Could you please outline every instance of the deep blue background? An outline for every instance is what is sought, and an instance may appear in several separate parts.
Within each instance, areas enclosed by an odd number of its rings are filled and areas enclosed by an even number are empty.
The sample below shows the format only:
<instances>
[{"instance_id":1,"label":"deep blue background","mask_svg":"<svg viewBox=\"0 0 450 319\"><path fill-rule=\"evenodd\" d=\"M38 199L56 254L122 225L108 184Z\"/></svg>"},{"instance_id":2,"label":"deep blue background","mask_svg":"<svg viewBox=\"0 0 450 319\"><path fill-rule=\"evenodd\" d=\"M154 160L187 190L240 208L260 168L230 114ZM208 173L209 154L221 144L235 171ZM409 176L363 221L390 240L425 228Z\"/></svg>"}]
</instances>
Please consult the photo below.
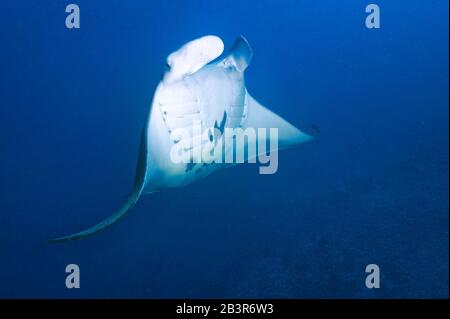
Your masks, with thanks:
<instances>
[{"instance_id":1,"label":"deep blue background","mask_svg":"<svg viewBox=\"0 0 450 319\"><path fill-rule=\"evenodd\" d=\"M221 1L109 1L76 0L81 9L81 30L65 29L65 1L9 1L0 3L0 297L448 297L448 0L375 1L381 8L381 30L365 29L366 1L301 1L295 0ZM238 34L245 35L254 49L254 58L246 73L247 88L259 101L302 128L313 122L322 129L320 139L280 153L279 173L271 176L259 176L257 165L243 165L217 173L188 187L152 194L141 199L132 214L111 229L94 238L64 245L48 245L46 239L79 231L107 217L124 202L133 182L140 134L165 57L183 43L207 33L221 36L228 49ZM81 268L81 290L65 289L65 265L76 262ZM381 289L371 291L364 286L366 264L375 263L381 267Z\"/></svg>"}]
</instances>

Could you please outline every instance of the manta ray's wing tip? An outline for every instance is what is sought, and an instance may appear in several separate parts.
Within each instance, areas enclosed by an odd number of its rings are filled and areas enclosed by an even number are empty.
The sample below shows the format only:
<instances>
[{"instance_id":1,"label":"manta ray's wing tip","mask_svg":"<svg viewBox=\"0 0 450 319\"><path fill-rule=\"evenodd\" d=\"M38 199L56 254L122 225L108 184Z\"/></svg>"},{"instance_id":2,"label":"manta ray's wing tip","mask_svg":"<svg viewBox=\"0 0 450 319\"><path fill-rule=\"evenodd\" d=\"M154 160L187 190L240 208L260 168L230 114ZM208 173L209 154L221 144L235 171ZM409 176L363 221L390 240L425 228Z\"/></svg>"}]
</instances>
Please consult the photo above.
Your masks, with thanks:
<instances>
[{"instance_id":1,"label":"manta ray's wing tip","mask_svg":"<svg viewBox=\"0 0 450 319\"><path fill-rule=\"evenodd\" d=\"M299 138L300 142L298 143L303 143L305 142L314 140L320 136L320 128L316 125L315 124L311 124L309 128L304 131L297 129L299 132Z\"/></svg>"},{"instance_id":2,"label":"manta ray's wing tip","mask_svg":"<svg viewBox=\"0 0 450 319\"><path fill-rule=\"evenodd\" d=\"M304 134L309 136L310 140L313 140L319 137L321 132L319 127L315 124L311 124L308 129L304 130L306 131L300 131Z\"/></svg>"},{"instance_id":3,"label":"manta ray's wing tip","mask_svg":"<svg viewBox=\"0 0 450 319\"><path fill-rule=\"evenodd\" d=\"M320 129L317 125L313 124L311 126L311 131L310 135L314 138L320 137L319 136L321 132Z\"/></svg>"}]
</instances>

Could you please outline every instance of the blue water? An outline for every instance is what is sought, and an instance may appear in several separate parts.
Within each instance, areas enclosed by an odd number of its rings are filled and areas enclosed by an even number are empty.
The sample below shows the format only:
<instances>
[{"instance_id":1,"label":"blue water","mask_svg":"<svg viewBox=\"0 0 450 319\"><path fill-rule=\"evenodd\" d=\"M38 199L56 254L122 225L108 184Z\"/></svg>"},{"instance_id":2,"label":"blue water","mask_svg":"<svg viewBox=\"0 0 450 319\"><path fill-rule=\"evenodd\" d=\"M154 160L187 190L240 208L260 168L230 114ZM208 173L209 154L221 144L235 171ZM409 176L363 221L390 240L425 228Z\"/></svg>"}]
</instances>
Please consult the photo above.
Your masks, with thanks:
<instances>
[{"instance_id":1,"label":"blue water","mask_svg":"<svg viewBox=\"0 0 450 319\"><path fill-rule=\"evenodd\" d=\"M367 1L306 1L292 0L224 1L103 1L74 0L81 8L81 29L65 29L65 1L9 1L0 3L0 165L0 297L220 297L353 298L448 297L448 207L448 101L448 0L375 1L381 7L381 29L367 29L364 24ZM167 55L187 41L206 34L220 35L228 49L239 34L247 36L255 55L246 73L247 88L260 102L301 128L313 123L322 129L319 139L280 153L279 171L274 175L258 175L258 166L249 164L223 170L190 186L144 196L126 219L96 237L63 245L48 245L46 239L79 231L107 217L123 203L133 183L141 130ZM81 289L65 288L65 265L76 262L81 268ZM381 269L381 289L365 288L366 264L376 263Z\"/></svg>"}]
</instances>

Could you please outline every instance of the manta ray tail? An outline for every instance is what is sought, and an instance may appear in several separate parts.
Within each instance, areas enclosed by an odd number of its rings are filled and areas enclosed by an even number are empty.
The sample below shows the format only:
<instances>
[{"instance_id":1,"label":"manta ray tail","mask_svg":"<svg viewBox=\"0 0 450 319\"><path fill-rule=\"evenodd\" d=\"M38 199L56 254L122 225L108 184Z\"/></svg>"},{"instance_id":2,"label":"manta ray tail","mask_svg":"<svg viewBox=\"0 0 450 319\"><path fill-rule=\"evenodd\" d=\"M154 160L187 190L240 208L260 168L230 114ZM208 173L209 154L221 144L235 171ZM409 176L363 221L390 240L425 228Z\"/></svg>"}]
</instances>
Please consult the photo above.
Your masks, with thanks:
<instances>
[{"instance_id":1,"label":"manta ray tail","mask_svg":"<svg viewBox=\"0 0 450 319\"><path fill-rule=\"evenodd\" d=\"M147 165L146 132L145 126L141 136L141 141L134 185L131 193L123 206L112 215L93 227L75 234L70 235L49 240L49 243L61 243L89 237L94 235L102 231L116 222L127 214L134 206L142 193L145 184L145 180Z\"/></svg>"},{"instance_id":2,"label":"manta ray tail","mask_svg":"<svg viewBox=\"0 0 450 319\"><path fill-rule=\"evenodd\" d=\"M49 243L61 243L89 237L94 235L102 231L113 224L120 219L126 215L136 203L140 196L140 191L133 191L128 198L125 204L118 210L115 213L98 224L88 229L75 234L70 235L49 240Z\"/></svg>"}]
</instances>

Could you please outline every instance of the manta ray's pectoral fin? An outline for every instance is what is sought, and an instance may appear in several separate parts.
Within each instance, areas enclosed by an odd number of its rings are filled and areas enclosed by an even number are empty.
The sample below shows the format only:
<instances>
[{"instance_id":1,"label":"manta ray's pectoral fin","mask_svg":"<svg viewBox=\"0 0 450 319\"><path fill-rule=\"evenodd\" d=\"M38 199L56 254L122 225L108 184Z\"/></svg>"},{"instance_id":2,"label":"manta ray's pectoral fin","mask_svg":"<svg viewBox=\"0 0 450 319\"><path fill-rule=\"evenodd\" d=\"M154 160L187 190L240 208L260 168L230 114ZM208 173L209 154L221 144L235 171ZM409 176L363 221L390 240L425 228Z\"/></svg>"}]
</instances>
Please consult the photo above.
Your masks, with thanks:
<instances>
[{"instance_id":1,"label":"manta ray's pectoral fin","mask_svg":"<svg viewBox=\"0 0 450 319\"><path fill-rule=\"evenodd\" d=\"M279 116L263 106L247 93L247 117L243 124L243 129L252 128L256 130L260 128L263 128L267 130L266 134L269 135L270 128L274 128L278 129L278 149L284 149L299 144L307 142L315 138L314 136L303 132Z\"/></svg>"},{"instance_id":2,"label":"manta ray's pectoral fin","mask_svg":"<svg viewBox=\"0 0 450 319\"><path fill-rule=\"evenodd\" d=\"M234 65L239 72L244 72L250 63L252 58L253 54L252 50L247 40L246 40L242 35L238 37L230 50L229 56L224 61L228 61Z\"/></svg>"},{"instance_id":3,"label":"manta ray's pectoral fin","mask_svg":"<svg viewBox=\"0 0 450 319\"><path fill-rule=\"evenodd\" d=\"M194 73L213 60L221 55L224 49L224 45L222 41L218 36L208 35L189 42L185 44L179 49L169 55L166 61L166 68L167 70L164 76L164 82L168 83L182 78L183 77Z\"/></svg>"}]
</instances>

